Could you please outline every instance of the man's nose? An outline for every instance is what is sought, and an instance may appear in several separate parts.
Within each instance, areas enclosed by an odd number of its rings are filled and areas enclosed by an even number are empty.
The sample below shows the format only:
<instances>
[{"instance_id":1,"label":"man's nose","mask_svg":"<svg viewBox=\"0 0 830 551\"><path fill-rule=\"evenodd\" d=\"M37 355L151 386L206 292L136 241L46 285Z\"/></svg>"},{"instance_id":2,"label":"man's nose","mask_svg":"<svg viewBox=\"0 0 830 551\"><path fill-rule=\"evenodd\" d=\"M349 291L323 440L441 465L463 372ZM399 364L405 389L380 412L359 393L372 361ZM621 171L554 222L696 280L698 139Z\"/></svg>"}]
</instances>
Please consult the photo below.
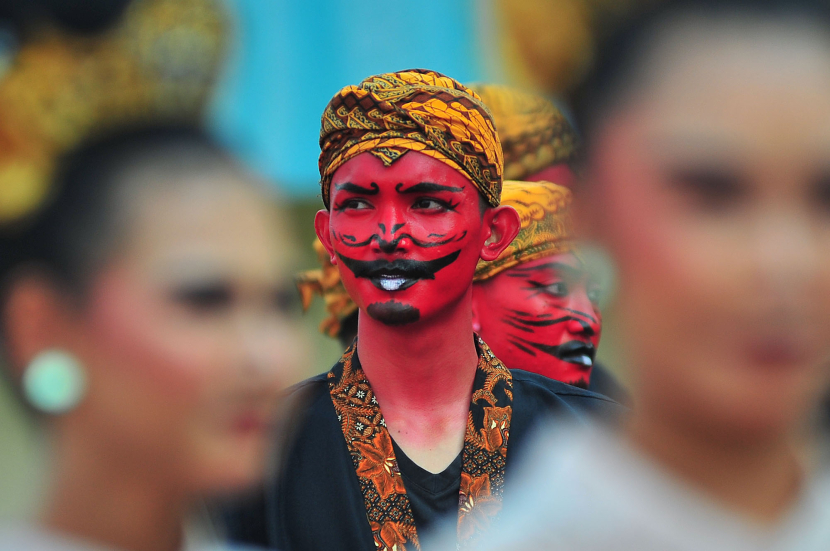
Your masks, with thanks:
<instances>
[{"instance_id":1,"label":"man's nose","mask_svg":"<svg viewBox=\"0 0 830 551\"><path fill-rule=\"evenodd\" d=\"M401 236L406 223L403 214L398 208L391 207L386 209L382 212L381 219L378 225L378 238L375 242L375 247L382 252L389 254L406 249L409 240Z\"/></svg>"},{"instance_id":2,"label":"man's nose","mask_svg":"<svg viewBox=\"0 0 830 551\"><path fill-rule=\"evenodd\" d=\"M567 306L573 319L568 320L566 327L571 334L590 337L599 333L600 329L600 322L594 311L594 306L588 298L586 293L577 291L570 294Z\"/></svg>"}]
</instances>

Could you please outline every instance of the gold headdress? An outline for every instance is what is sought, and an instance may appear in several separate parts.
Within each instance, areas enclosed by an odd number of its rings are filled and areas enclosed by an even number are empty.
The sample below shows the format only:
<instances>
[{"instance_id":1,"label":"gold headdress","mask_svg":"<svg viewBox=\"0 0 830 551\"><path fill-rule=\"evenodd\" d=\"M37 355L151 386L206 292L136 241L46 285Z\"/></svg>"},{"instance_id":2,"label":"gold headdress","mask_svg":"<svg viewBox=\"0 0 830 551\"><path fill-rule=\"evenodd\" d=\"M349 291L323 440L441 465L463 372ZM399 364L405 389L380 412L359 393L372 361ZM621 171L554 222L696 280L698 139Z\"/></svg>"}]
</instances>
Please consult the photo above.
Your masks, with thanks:
<instances>
[{"instance_id":1,"label":"gold headdress","mask_svg":"<svg viewBox=\"0 0 830 551\"><path fill-rule=\"evenodd\" d=\"M492 261L479 261L475 272L474 281L486 280L509 268L540 258L572 250L573 231L570 211L571 193L567 188L548 182L533 182L505 181L502 194L502 204L512 206L518 211L521 221L521 228L516 238L498 258Z\"/></svg>"},{"instance_id":2,"label":"gold headdress","mask_svg":"<svg viewBox=\"0 0 830 551\"><path fill-rule=\"evenodd\" d=\"M61 154L94 133L112 126L158 119L171 121L198 120L208 99L224 55L228 24L227 17L217 0L134 0L119 23L97 36L80 36L45 26L35 30L31 39L25 42L6 73L0 79L0 224L17 220L35 211L48 195L54 161Z\"/></svg>"}]
</instances>

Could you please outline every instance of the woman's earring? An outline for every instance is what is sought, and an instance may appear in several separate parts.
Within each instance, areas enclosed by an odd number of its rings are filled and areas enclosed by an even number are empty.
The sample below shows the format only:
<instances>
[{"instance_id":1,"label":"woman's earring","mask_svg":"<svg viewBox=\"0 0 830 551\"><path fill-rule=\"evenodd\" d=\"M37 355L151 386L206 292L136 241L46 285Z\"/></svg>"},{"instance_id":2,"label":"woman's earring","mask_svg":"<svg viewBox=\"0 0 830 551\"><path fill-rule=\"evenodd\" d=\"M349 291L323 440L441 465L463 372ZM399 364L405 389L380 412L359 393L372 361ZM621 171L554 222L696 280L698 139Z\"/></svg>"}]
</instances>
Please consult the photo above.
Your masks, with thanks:
<instances>
[{"instance_id":1,"label":"woman's earring","mask_svg":"<svg viewBox=\"0 0 830 551\"><path fill-rule=\"evenodd\" d=\"M79 361L71 354L61 350L53 349L41 352L34 357L27 367L23 375L22 384L23 392L28 402L39 411L50 414L59 414L68 412L79 404L86 391L86 375Z\"/></svg>"}]
</instances>

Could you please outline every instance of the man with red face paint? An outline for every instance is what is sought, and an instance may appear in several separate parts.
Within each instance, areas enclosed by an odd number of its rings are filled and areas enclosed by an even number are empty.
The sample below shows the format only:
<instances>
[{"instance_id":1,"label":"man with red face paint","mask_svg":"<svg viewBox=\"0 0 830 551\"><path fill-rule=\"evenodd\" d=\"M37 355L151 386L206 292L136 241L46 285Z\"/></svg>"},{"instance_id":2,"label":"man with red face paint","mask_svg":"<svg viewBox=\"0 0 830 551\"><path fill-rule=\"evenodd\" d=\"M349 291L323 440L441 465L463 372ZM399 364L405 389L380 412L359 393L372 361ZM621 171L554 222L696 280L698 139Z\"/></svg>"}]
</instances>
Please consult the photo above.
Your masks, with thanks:
<instances>
[{"instance_id":1,"label":"man with red face paint","mask_svg":"<svg viewBox=\"0 0 830 551\"><path fill-rule=\"evenodd\" d=\"M504 154L504 175L506 179L533 182L549 181L567 187L574 182L575 172L572 166L579 156L580 145L576 132L560 109L544 96L505 86L489 84L475 84L470 86L480 96L491 112L498 131ZM588 389L608 396L623 403L629 402L628 393L607 368L595 362L594 355L589 355L592 361L589 379L584 371L579 374L555 369L553 365L541 366L546 354L535 356L518 352L515 346L494 339L504 336L503 328L488 335L487 328L482 335L508 367L517 367L576 384L588 383ZM487 293L488 300L479 300L478 315L485 316L509 303L513 303L513 309L523 311L527 308L517 306L528 298L525 293L509 286L505 287L506 278L498 278L499 282L492 281L490 277L478 273L475 281L486 282L491 292ZM568 300L576 298L593 303L587 312L595 308L596 299L587 299L585 291L563 283L560 278L557 291L547 293L549 306L553 308L566 297L552 297L566 289ZM543 331L545 342L558 342L569 339L565 330L570 325L578 332L577 322L549 326ZM565 233L552 236L556 248L570 249L570 228ZM541 314L551 309L544 306L543 291L531 300ZM584 275L579 259L568 254L563 260ZM512 203L508 196L503 200L521 211L521 203ZM548 270L547 279L565 274L553 274L562 270ZM581 275L577 288L590 282ZM522 242L522 236L527 231L524 226L516 243ZM596 285L590 283L592 296L597 294ZM507 347L520 355L515 360ZM599 340L599 330L594 343L594 352ZM597 326L601 331L601 323L596 312ZM573 355L576 360L586 354ZM540 260L538 266L549 264ZM535 260L539 256L529 251ZM541 352L537 349L533 349L534 355ZM483 288L480 296L486 294Z\"/></svg>"},{"instance_id":2,"label":"man with red face paint","mask_svg":"<svg viewBox=\"0 0 830 551\"><path fill-rule=\"evenodd\" d=\"M564 419L614 416L620 407L605 397L527 372L508 370L472 330L472 279L479 260L495 261L517 234L521 223L514 208L499 205L502 180L502 152L489 112L476 94L453 79L431 71L413 70L374 76L338 92L322 117L320 169L324 209L316 214L315 229L333 264L339 267L344 286L359 308L358 337L331 371L300 384L291 393L304 400L293 427L296 432L277 484L265 489L262 503L245 509L233 522L236 539L285 550L350 549L419 549L419 536L446 516L457 522L457 540L461 547L491 522L500 508L507 464L513 464L535 420L551 415Z\"/></svg>"},{"instance_id":3,"label":"man with red face paint","mask_svg":"<svg viewBox=\"0 0 830 551\"><path fill-rule=\"evenodd\" d=\"M570 212L571 193L568 189L548 182L528 182L506 181L503 188L501 203L515 207L520 215L522 227L516 239L495 261L480 261L476 271L473 295L473 328L509 367L517 367L587 389L601 332L601 316L598 306L599 286L589 277L573 248Z\"/></svg>"}]
</instances>

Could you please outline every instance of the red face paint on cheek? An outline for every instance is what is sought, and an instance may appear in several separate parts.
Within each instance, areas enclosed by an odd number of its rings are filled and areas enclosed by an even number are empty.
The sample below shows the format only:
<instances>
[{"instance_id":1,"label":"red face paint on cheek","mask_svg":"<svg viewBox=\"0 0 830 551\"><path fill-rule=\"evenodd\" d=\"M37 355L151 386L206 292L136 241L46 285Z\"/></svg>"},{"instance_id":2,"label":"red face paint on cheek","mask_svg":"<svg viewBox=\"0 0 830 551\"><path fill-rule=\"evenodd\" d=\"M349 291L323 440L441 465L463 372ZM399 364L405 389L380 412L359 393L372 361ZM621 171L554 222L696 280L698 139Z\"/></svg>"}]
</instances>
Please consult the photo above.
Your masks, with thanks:
<instances>
[{"instance_id":1,"label":"red face paint on cheek","mask_svg":"<svg viewBox=\"0 0 830 551\"><path fill-rule=\"evenodd\" d=\"M487 281L475 284L474 299L481 327L480 334L494 352L508 367L530 371L567 383L587 387L601 334L601 318L598 308L588 295L590 290L580 263L573 254L565 253L535 260L502 272Z\"/></svg>"},{"instance_id":2,"label":"red face paint on cheek","mask_svg":"<svg viewBox=\"0 0 830 551\"><path fill-rule=\"evenodd\" d=\"M329 228L343 283L360 308L375 319L389 325L404 325L426 319L458 302L469 289L480 252L480 235L482 223L478 191L464 175L443 163L420 153L409 152L388 167L368 152L346 162L333 176L331 194L331 212Z\"/></svg>"}]
</instances>

